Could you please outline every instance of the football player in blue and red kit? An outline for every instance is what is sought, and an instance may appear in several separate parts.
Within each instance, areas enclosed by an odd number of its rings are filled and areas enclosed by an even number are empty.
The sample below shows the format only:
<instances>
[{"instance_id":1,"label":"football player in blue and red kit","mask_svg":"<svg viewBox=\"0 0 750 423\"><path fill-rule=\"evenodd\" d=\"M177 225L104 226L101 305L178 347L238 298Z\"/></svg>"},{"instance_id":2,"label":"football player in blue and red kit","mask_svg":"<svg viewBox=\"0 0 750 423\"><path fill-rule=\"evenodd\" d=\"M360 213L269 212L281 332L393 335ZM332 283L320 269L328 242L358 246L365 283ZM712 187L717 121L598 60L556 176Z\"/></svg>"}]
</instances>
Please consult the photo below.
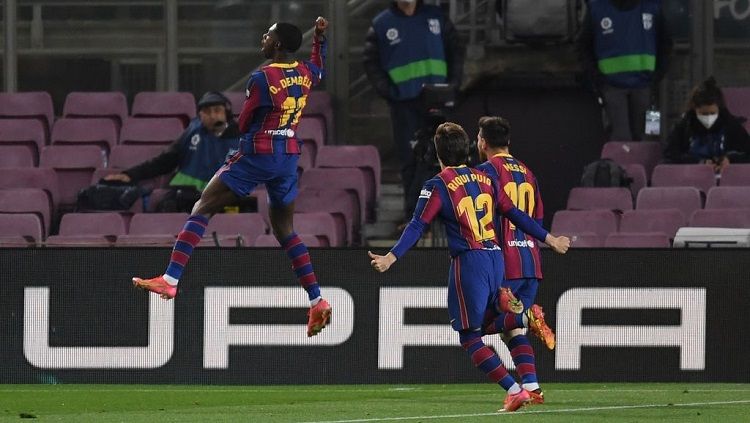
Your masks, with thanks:
<instances>
[{"instance_id":1,"label":"football player in blue and red kit","mask_svg":"<svg viewBox=\"0 0 750 423\"><path fill-rule=\"evenodd\" d=\"M510 138L510 124L505 118L485 116L480 119L477 146L481 158L487 161L476 167L491 177L518 209L527 214L541 225L543 217L543 205L536 177L525 164L511 156L509 152ZM505 266L505 279L502 286L511 290L515 297L523 303L529 329L542 340L549 349L554 349L556 337L545 321L542 308L534 302L540 280L542 276L539 246L532 237L507 219L502 219L500 224ZM536 373L534 352L523 329L502 332L502 337L509 349L524 389L528 390L532 397L532 402L540 404L544 402L543 393L539 385ZM490 327L485 327L485 334L497 333L493 322Z\"/></svg>"},{"instance_id":2,"label":"football player in blue and red kit","mask_svg":"<svg viewBox=\"0 0 750 423\"><path fill-rule=\"evenodd\" d=\"M177 284L195 246L199 243L211 216L239 197L246 197L260 184L265 184L270 202L269 216L274 234L291 260L293 269L300 283L307 292L311 305L308 315L307 336L313 336L320 332L330 320L331 306L322 297L307 249L293 229L294 200L297 194L297 164L302 142L294 135L312 85L318 84L322 78L326 47L324 33L328 25L327 20L319 16L315 23L311 56L309 61L297 61L291 56L302 44L302 32L290 23L276 23L262 36L261 51L271 63L252 73L247 84L245 101L239 118L240 138L240 151L228 160L208 183L176 241L168 267L163 275L150 279L132 278L136 286L155 293L166 299L174 298L177 293Z\"/></svg>"},{"instance_id":3,"label":"football player in blue and red kit","mask_svg":"<svg viewBox=\"0 0 750 423\"><path fill-rule=\"evenodd\" d=\"M379 272L386 271L418 241L426 226L438 216L445 224L451 258L448 292L448 309L452 328L458 332L461 345L470 356L473 363L507 391L503 411L514 411L532 400L529 392L521 388L507 371L498 355L482 341L482 329L486 313L490 311L501 316L514 315L523 309L513 310L513 295L502 295L501 288L504 270L503 257L495 226L495 214L497 210L527 232L546 242L557 252L565 253L569 246L569 239L551 235L528 216L513 206L509 198L499 193L493 181L486 174L466 166L470 152L470 140L460 125L448 122L439 126L433 139L442 171L424 184L412 219L391 251L383 256L369 252L372 266ZM518 319L507 319L511 323L503 328L503 317L497 317L501 332L518 328Z\"/></svg>"}]
</instances>

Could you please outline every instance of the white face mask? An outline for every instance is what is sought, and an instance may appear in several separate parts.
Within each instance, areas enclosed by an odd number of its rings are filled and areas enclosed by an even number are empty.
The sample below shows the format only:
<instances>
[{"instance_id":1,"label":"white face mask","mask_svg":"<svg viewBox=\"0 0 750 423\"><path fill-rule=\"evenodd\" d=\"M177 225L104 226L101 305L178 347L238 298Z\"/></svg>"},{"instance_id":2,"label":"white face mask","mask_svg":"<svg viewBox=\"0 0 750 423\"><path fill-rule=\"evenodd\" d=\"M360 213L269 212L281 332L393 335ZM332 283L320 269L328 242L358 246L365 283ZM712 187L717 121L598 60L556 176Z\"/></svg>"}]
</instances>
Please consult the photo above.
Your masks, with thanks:
<instances>
[{"instance_id":1,"label":"white face mask","mask_svg":"<svg viewBox=\"0 0 750 423\"><path fill-rule=\"evenodd\" d=\"M718 114L700 115L698 113L697 118L705 128L710 129L718 118Z\"/></svg>"}]
</instances>

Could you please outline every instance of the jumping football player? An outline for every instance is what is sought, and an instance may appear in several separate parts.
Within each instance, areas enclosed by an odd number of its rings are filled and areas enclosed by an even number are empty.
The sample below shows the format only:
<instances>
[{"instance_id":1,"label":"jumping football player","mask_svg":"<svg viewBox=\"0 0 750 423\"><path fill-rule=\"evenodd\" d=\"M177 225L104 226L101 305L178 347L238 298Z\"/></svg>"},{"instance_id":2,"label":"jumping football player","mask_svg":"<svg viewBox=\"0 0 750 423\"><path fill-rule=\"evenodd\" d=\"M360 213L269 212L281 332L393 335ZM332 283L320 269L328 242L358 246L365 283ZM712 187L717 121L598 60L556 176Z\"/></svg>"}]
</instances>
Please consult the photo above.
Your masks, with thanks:
<instances>
[{"instance_id":1,"label":"jumping football player","mask_svg":"<svg viewBox=\"0 0 750 423\"><path fill-rule=\"evenodd\" d=\"M543 217L543 205L536 178L533 173L525 164L511 156L509 151L510 139L510 123L503 118L486 116L480 119L477 143L480 158L487 161L476 167L494 179L499 190L504 191L518 209L527 214L541 225ZM555 335L545 322L542 308L534 302L540 280L542 276L539 246L532 237L507 219L501 219L501 237L505 266L505 279L502 286L511 290L515 297L523 303L529 329L542 340L551 351L555 347ZM543 393L539 385L536 372L534 351L522 329L503 332L501 336L508 347L521 380L523 388L529 391L533 403L540 404L544 402ZM497 333L496 327L485 328L486 334Z\"/></svg>"},{"instance_id":2,"label":"jumping football player","mask_svg":"<svg viewBox=\"0 0 750 423\"><path fill-rule=\"evenodd\" d=\"M150 279L133 278L133 285L158 294L168 300L177 295L177 284L194 248L200 241L210 218L228 204L233 204L236 197L246 197L260 184L265 184L270 202L269 215L274 235L291 259L293 269L300 283L307 292L311 306L308 313L307 336L314 336L326 326L330 319L331 307L322 297L307 249L293 229L294 200L297 194L297 166L302 142L294 135L312 85L318 84L322 78L326 47L324 33L328 25L327 19L320 17L316 20L310 61L296 61L291 55L299 49L303 36L299 28L289 23L274 23L262 37L260 50L271 63L252 73L246 87L246 98L239 118L240 136L240 151L226 162L210 181L177 238L168 267L163 275Z\"/></svg>"},{"instance_id":3,"label":"jumping football player","mask_svg":"<svg viewBox=\"0 0 750 423\"><path fill-rule=\"evenodd\" d=\"M486 174L466 166L470 152L470 140L460 125L448 122L439 126L433 139L442 171L438 175L426 182L422 190L412 219L396 244L387 254L382 256L368 252L373 268L384 273L417 242L426 227L437 216L445 223L451 258L448 292L448 308L452 328L458 332L461 345L466 350L474 364L487 374L489 378L507 391L503 411L514 411L531 401L530 393L519 386L505 368L499 356L482 341L482 328L485 315L489 309L501 316L518 314L522 309L508 290L501 291L504 269L502 253L495 228L495 210L497 209L525 231L546 242L557 252L564 253L569 246L569 239L551 235L528 216L513 206L509 199L498 192L494 183ZM498 329L508 331L517 328L518 319L508 319L508 326L499 318Z\"/></svg>"}]
</instances>

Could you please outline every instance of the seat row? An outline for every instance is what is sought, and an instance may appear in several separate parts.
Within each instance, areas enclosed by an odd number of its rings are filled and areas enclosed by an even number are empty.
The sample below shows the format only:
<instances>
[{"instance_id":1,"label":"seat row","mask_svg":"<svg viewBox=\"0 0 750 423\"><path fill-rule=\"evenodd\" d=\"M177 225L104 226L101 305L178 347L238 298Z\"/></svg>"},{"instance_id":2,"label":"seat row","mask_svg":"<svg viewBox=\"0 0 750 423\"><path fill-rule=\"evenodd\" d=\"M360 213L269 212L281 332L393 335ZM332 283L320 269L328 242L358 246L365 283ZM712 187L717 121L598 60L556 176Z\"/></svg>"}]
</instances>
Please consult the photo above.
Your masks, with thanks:
<instances>
[{"instance_id":1,"label":"seat row","mask_svg":"<svg viewBox=\"0 0 750 423\"><path fill-rule=\"evenodd\" d=\"M138 214L131 217L113 212L102 213L69 213L62 216L58 235L45 236L38 216L32 213L0 214L0 246L23 246L36 245L59 246L172 246L176 236L180 231L188 217L188 213L168 213ZM269 227L260 213L227 213L215 215L210 221L203 239L199 246L279 246L274 237L268 233ZM328 213L318 212L316 213L296 213L294 217L296 230L310 246L341 246L340 241L342 237L336 224L334 216Z\"/></svg>"}]
</instances>

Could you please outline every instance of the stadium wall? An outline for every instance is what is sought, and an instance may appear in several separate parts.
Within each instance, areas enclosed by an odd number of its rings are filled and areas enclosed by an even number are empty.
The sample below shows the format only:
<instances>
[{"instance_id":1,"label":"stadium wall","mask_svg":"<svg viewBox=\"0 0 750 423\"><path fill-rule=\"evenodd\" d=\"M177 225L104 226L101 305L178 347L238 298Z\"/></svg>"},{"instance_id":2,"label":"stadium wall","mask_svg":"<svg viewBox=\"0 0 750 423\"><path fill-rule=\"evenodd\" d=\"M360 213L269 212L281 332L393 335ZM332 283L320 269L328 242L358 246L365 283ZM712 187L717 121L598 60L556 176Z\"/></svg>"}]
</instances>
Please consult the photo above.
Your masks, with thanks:
<instances>
[{"instance_id":1,"label":"stadium wall","mask_svg":"<svg viewBox=\"0 0 750 423\"><path fill-rule=\"evenodd\" d=\"M365 249L313 249L311 253L324 293L335 309L332 323L319 337L305 337L307 297L296 283L284 253L273 249L198 249L180 285L180 296L168 302L131 288L131 275L150 276L161 270L170 255L167 249L0 249L2 276L0 287L0 383L140 383L237 384L428 383L483 382L485 376L473 368L448 325L445 305L448 256L445 250L414 250L384 275L371 270ZM558 336L557 350L550 352L534 339L538 373L542 381L632 381L747 382L750 366L742 339L750 321L746 312L750 299L747 287L750 264L747 250L571 250L565 257L543 252L546 277L537 296ZM500 349L506 363L511 363L497 336L484 338Z\"/></svg>"}]
</instances>

